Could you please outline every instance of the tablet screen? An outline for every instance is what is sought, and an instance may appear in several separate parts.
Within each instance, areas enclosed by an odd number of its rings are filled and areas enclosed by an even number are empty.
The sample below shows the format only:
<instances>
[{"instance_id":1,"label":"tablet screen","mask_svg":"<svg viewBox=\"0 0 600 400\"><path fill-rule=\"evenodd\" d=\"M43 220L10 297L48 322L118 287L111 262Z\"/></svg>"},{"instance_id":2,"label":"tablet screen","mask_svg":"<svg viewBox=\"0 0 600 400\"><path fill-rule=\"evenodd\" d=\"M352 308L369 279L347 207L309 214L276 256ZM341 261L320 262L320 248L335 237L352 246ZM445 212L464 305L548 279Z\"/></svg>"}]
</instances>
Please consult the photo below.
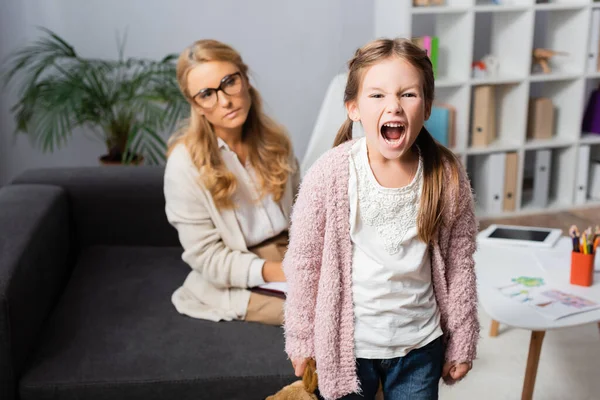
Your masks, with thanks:
<instances>
[{"instance_id":1,"label":"tablet screen","mask_svg":"<svg viewBox=\"0 0 600 400\"><path fill-rule=\"evenodd\" d=\"M506 228L497 228L487 237L492 238L505 239L522 240L538 242L543 242L547 238L550 233L549 231L533 230L510 229Z\"/></svg>"}]
</instances>

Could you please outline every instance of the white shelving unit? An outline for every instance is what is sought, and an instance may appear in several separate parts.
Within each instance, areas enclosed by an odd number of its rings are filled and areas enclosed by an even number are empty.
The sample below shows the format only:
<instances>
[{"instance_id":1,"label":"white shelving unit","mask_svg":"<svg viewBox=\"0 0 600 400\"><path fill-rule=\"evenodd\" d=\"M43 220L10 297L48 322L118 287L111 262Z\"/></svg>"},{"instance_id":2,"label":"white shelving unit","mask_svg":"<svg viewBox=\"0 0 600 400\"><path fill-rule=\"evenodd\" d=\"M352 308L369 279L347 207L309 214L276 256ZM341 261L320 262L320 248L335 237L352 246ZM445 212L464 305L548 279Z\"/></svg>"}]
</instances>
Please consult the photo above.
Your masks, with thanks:
<instances>
[{"instance_id":1,"label":"white shelving unit","mask_svg":"<svg viewBox=\"0 0 600 400\"><path fill-rule=\"evenodd\" d=\"M536 4L536 0L505 0L500 5L488 0L447 0L444 6L412 6L412 0L375 0L375 37L413 37L429 35L439 37L438 73L436 81L436 102L452 104L456 110L456 145L453 149L461 158L470 175L478 203L477 212L479 217L498 217L596 205L600 205L600 201L587 196L585 202L575 201L575 191L584 189L577 182L578 174L582 174L578 157L580 146L590 146L590 158L600 159L600 134L581 132L582 120L590 95L600 84L600 71L587 68L592 10L600 7L600 3L592 0L552 0L548 3ZM489 161L495 154L516 153L518 160L514 208L500 210L496 207L489 208L489 201L479 201L478 182L489 191L489 186L481 176L481 171L489 169ZM471 141L473 91L478 85L491 85L495 88L496 138L489 146L473 147ZM533 97L546 97L551 99L554 107L554 131L550 139L530 139L527 135L529 115L529 99ZM542 153L550 160L547 201L538 202L532 198L532 179L541 164L536 164L536 157L543 158ZM482 78L472 78L471 64L489 54L499 57L498 75ZM545 48L567 53L554 56L549 62L553 72L545 74L533 65L532 52L534 48Z\"/></svg>"}]
</instances>

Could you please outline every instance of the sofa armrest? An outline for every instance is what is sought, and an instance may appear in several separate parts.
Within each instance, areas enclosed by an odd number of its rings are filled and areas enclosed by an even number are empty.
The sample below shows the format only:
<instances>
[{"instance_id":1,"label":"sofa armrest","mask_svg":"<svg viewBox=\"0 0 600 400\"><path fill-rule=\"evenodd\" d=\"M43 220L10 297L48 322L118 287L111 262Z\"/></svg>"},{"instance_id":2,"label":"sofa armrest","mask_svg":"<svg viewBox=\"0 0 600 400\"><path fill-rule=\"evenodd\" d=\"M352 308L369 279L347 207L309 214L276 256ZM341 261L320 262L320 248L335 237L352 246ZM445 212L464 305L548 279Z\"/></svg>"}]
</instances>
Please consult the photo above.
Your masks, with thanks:
<instances>
[{"instance_id":1,"label":"sofa armrest","mask_svg":"<svg viewBox=\"0 0 600 400\"><path fill-rule=\"evenodd\" d=\"M0 399L11 400L16 398L18 380L34 346L43 323L55 304L66 282L70 268L70 234L67 196L62 188L46 185L11 185L0 188Z\"/></svg>"}]
</instances>

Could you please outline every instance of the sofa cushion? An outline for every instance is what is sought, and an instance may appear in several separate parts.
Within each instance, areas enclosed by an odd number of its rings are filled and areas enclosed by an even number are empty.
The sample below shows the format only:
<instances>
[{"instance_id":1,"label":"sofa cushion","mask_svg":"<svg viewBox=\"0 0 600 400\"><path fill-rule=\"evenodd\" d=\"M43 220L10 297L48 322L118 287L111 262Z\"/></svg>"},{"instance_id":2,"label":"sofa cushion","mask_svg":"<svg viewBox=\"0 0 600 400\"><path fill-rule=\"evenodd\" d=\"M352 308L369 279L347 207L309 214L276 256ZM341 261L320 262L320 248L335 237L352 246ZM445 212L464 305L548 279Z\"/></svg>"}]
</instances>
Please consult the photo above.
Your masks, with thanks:
<instances>
[{"instance_id":1,"label":"sofa cushion","mask_svg":"<svg viewBox=\"0 0 600 400\"><path fill-rule=\"evenodd\" d=\"M126 247L91 247L82 252L66 290L45 328L39 346L20 384L21 399L117 399L262 399L294 380L291 365L284 352L283 330L279 327L237 321L217 323L194 319L178 314L170 301L171 294L183 281L189 269L181 260L180 248Z\"/></svg>"},{"instance_id":2,"label":"sofa cushion","mask_svg":"<svg viewBox=\"0 0 600 400\"><path fill-rule=\"evenodd\" d=\"M177 232L169 223L165 214L165 199L163 191L164 166L122 166L100 167L88 167L46 168L28 170L13 180L12 184L42 184L59 186L67 192L72 223L77 245L83 247L94 245L163 246L179 246Z\"/></svg>"}]
</instances>

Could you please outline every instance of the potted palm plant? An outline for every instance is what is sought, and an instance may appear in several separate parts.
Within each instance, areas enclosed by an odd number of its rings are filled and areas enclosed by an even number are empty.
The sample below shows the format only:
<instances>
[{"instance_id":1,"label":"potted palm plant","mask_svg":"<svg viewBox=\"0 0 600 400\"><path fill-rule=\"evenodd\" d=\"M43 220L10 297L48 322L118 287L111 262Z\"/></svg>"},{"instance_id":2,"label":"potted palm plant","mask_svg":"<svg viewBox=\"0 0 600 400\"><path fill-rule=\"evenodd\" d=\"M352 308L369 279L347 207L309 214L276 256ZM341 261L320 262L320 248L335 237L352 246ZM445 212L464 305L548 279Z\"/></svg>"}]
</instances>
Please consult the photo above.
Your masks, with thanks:
<instances>
[{"instance_id":1,"label":"potted palm plant","mask_svg":"<svg viewBox=\"0 0 600 400\"><path fill-rule=\"evenodd\" d=\"M119 56L117 60L104 60L81 57L72 46L52 31L42 28L45 34L32 44L16 51L9 56L4 76L5 84L17 83L18 100L12 108L16 121L16 133L26 133L35 145L45 151L51 151L65 144L75 132L90 132L105 143L108 152L99 158L102 164L123 163L139 163L143 160L150 164L158 164L165 159L165 142L161 134L172 129L190 108L178 89L175 70L176 55L169 55L158 61L123 57L124 40L119 42L118 48Z\"/></svg>"}]
</instances>

